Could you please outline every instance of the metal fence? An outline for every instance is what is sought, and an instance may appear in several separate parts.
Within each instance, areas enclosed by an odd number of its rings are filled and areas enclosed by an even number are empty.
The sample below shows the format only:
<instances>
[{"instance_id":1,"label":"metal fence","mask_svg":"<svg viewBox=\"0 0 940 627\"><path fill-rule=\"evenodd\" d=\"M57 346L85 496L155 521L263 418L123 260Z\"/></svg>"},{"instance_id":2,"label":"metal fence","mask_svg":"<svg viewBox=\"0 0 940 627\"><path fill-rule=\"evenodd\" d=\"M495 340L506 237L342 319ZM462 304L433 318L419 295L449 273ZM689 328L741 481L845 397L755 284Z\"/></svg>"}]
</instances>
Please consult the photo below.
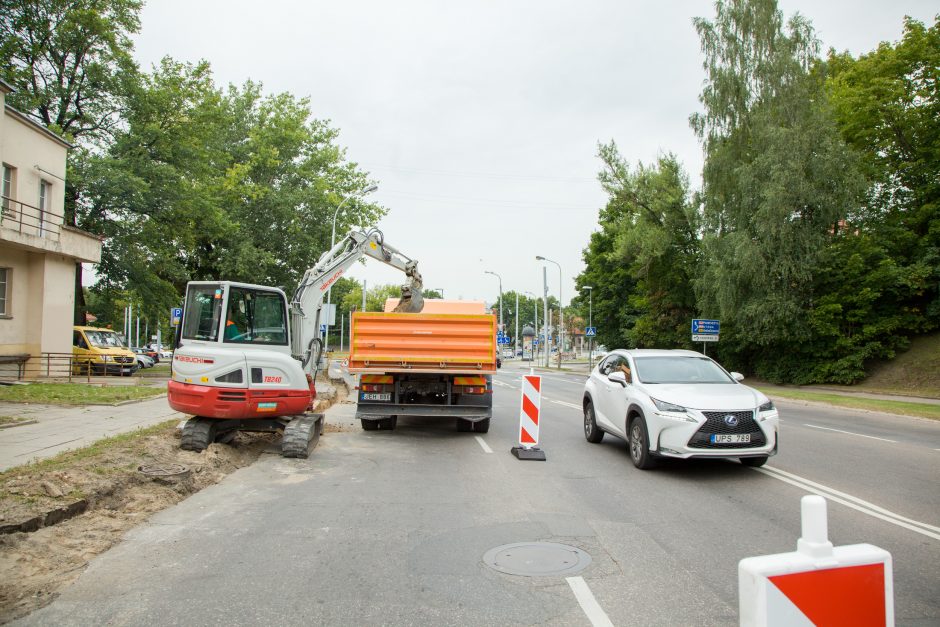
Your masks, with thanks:
<instances>
[{"instance_id":1,"label":"metal fence","mask_svg":"<svg viewBox=\"0 0 940 627\"><path fill-rule=\"evenodd\" d=\"M46 238L55 241L59 240L63 216L54 212L29 205L4 196L0 196L0 226L22 233Z\"/></svg>"},{"instance_id":2,"label":"metal fence","mask_svg":"<svg viewBox=\"0 0 940 627\"><path fill-rule=\"evenodd\" d=\"M0 380L10 381L51 379L73 381L91 381L93 377L107 376L136 377L137 367L136 357L132 362L118 361L125 358L116 358L108 356L76 356L71 353L59 353L45 352L38 355L19 354L15 355L0 355Z\"/></svg>"}]
</instances>

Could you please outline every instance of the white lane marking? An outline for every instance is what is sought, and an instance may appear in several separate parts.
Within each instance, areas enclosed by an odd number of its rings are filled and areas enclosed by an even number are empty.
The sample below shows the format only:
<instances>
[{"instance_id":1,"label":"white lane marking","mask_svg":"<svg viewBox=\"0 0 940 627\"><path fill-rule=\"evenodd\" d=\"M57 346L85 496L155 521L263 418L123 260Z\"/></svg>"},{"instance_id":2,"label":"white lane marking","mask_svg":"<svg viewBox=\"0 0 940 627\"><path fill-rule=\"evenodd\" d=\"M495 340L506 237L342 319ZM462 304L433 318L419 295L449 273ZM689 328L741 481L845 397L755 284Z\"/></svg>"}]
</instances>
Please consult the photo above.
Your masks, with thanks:
<instances>
[{"instance_id":1,"label":"white lane marking","mask_svg":"<svg viewBox=\"0 0 940 627\"><path fill-rule=\"evenodd\" d=\"M485 453L493 453L492 449L488 446L481 436L475 436L475 438L483 449Z\"/></svg>"},{"instance_id":2,"label":"white lane marking","mask_svg":"<svg viewBox=\"0 0 940 627\"><path fill-rule=\"evenodd\" d=\"M582 407L581 406L563 401L555 400L550 400L550 402L568 407L578 409L582 409Z\"/></svg>"},{"instance_id":3,"label":"white lane marking","mask_svg":"<svg viewBox=\"0 0 940 627\"><path fill-rule=\"evenodd\" d=\"M613 624L599 604L585 581L581 576L576 577L567 577L566 579L585 615L594 627L613 627Z\"/></svg>"},{"instance_id":4,"label":"white lane marking","mask_svg":"<svg viewBox=\"0 0 940 627\"><path fill-rule=\"evenodd\" d=\"M804 426L817 429L824 430L846 434L882 441L892 443L897 443L897 441L892 440L878 437L861 434L842 430L824 427L810 424L804 423Z\"/></svg>"},{"instance_id":5,"label":"white lane marking","mask_svg":"<svg viewBox=\"0 0 940 627\"><path fill-rule=\"evenodd\" d=\"M839 503L873 517L910 530L940 541L940 533L940 528L918 521L907 518L866 501L804 478L773 467L754 468L759 472Z\"/></svg>"}]
</instances>

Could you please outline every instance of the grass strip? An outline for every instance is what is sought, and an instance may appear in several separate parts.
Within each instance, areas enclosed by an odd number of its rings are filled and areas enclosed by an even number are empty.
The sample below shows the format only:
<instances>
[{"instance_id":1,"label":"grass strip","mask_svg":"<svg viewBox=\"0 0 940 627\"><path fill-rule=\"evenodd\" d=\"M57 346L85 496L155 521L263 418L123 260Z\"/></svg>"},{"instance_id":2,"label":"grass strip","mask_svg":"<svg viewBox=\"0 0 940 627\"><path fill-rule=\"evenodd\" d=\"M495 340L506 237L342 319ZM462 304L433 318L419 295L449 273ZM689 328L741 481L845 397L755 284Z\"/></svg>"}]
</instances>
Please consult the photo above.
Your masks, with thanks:
<instances>
[{"instance_id":1,"label":"grass strip","mask_svg":"<svg viewBox=\"0 0 940 627\"><path fill-rule=\"evenodd\" d=\"M107 386L73 383L36 383L28 385L0 386L0 401L28 403L40 403L65 405L108 404L130 400L136 400L158 396L164 392L164 388L135 385L121 385Z\"/></svg>"},{"instance_id":2,"label":"grass strip","mask_svg":"<svg viewBox=\"0 0 940 627\"><path fill-rule=\"evenodd\" d=\"M833 394L776 388L758 388L769 396L825 403L842 407L889 413L940 420L940 405L925 404L890 400L874 399Z\"/></svg>"},{"instance_id":3,"label":"grass strip","mask_svg":"<svg viewBox=\"0 0 940 627\"><path fill-rule=\"evenodd\" d=\"M28 418L2 415L0 415L0 425L7 425L14 424L28 420Z\"/></svg>"},{"instance_id":4,"label":"grass strip","mask_svg":"<svg viewBox=\"0 0 940 627\"><path fill-rule=\"evenodd\" d=\"M158 424L102 439L82 448L63 452L53 457L28 463L23 465L14 467L0 473L0 484L12 478L26 475L41 474L66 469L76 462L101 455L111 449L127 447L140 438L163 432L175 427L179 423L179 419L173 419Z\"/></svg>"}]
</instances>

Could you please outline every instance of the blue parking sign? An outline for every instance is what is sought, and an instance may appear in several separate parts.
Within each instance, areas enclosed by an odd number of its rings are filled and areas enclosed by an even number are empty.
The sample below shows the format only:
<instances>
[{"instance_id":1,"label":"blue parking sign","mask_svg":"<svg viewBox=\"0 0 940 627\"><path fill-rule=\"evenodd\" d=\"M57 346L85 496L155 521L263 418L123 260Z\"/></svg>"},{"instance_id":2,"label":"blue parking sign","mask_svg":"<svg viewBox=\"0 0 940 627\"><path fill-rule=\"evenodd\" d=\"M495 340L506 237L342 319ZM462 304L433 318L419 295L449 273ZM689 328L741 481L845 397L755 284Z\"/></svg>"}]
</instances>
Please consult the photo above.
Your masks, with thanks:
<instances>
[{"instance_id":1,"label":"blue parking sign","mask_svg":"<svg viewBox=\"0 0 940 627\"><path fill-rule=\"evenodd\" d=\"M171 308L171 326L179 326L182 316L182 308Z\"/></svg>"}]
</instances>

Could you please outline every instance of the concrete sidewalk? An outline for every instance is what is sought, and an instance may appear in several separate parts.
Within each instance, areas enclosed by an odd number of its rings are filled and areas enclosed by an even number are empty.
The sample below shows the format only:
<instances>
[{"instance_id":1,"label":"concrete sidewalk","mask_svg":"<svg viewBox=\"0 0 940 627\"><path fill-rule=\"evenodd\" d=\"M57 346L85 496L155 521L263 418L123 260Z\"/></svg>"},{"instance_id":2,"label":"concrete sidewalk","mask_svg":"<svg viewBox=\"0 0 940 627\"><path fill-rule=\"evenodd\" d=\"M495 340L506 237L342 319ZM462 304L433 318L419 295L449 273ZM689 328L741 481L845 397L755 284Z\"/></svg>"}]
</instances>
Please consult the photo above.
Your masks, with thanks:
<instances>
[{"instance_id":1,"label":"concrete sidewalk","mask_svg":"<svg viewBox=\"0 0 940 627\"><path fill-rule=\"evenodd\" d=\"M165 394L155 398L116 406L106 405L68 406L15 403L0 403L0 415L15 416L37 421L34 423L0 429L0 471L32 461L51 457L63 451L81 448L101 439L173 419L183 419L183 414L170 409Z\"/></svg>"}]
</instances>

